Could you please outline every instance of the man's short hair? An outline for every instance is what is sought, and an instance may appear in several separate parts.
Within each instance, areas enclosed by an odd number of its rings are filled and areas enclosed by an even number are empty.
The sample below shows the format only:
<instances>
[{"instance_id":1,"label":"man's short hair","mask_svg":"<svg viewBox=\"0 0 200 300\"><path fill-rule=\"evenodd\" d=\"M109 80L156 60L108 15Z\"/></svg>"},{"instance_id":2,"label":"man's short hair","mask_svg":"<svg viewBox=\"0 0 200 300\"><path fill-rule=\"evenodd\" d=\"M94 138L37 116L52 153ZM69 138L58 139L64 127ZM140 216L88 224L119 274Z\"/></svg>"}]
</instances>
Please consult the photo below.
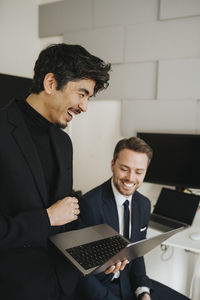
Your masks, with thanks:
<instances>
[{"instance_id":1,"label":"man's short hair","mask_svg":"<svg viewBox=\"0 0 200 300\"><path fill-rule=\"evenodd\" d=\"M153 155L153 151L151 147L143 140L137 137L131 137L129 138L125 138L119 141L116 146L114 150L113 157L114 162L115 162L119 154L119 152L123 150L124 149L129 149L133 151L141 153L145 153L147 155L149 163L150 163L151 160Z\"/></svg>"},{"instance_id":2,"label":"man's short hair","mask_svg":"<svg viewBox=\"0 0 200 300\"><path fill-rule=\"evenodd\" d=\"M55 44L49 46L40 52L39 56L35 64L34 71L34 75L32 85L30 92L35 94L39 94L44 88L43 83L46 73L53 73L55 78L57 82L57 90L61 90L66 85L68 81L75 81L83 79L93 79L96 83L94 90L94 95L99 91L107 88L109 84L108 82L110 77L108 72L110 71L111 67L110 63L106 64L103 60L89 53L86 49L79 45L71 45L63 43Z\"/></svg>"}]
</instances>

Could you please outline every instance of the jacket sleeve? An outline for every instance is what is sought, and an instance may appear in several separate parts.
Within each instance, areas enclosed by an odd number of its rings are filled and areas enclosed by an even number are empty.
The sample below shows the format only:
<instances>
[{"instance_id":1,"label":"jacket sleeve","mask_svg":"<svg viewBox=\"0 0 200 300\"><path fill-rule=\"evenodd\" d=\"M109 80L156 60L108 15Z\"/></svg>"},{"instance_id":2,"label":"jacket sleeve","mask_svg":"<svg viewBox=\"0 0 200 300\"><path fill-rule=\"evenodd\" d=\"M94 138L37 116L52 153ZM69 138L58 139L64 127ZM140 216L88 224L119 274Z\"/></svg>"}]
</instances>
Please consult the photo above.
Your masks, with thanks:
<instances>
[{"instance_id":1,"label":"jacket sleeve","mask_svg":"<svg viewBox=\"0 0 200 300\"><path fill-rule=\"evenodd\" d=\"M147 287L152 288L151 282L149 278L146 274L146 270L145 266L144 259L143 257L139 257L130 262L129 266L130 278L131 284L134 291L139 287L143 287L143 286ZM150 216L150 200L145 197L141 195L138 202L138 210L139 220L137 237L137 241L141 240L146 239L146 235ZM142 231L140 231L140 229L146 227L146 230Z\"/></svg>"},{"instance_id":2,"label":"jacket sleeve","mask_svg":"<svg viewBox=\"0 0 200 300\"><path fill-rule=\"evenodd\" d=\"M130 279L132 287L132 288L134 291L139 287L147 287L151 289L151 282L149 278L146 274L146 271L143 257L141 257L134 260L129 264L130 272Z\"/></svg>"},{"instance_id":3,"label":"jacket sleeve","mask_svg":"<svg viewBox=\"0 0 200 300\"><path fill-rule=\"evenodd\" d=\"M3 250L11 248L24 247L37 246L41 247L45 247L47 242L49 226L50 226L49 219L47 214L46 209L41 208L20 213L14 217L7 216L0 213L0 249Z\"/></svg>"},{"instance_id":4,"label":"jacket sleeve","mask_svg":"<svg viewBox=\"0 0 200 300\"><path fill-rule=\"evenodd\" d=\"M109 288L100 281L96 276L92 275L91 275L87 277L82 277L79 282L79 285L77 289L79 292L81 296L81 299L100 300L118 300L119 298L114 295L109 289ZM108 276L108 280L110 280L110 275L106 275Z\"/></svg>"}]
</instances>

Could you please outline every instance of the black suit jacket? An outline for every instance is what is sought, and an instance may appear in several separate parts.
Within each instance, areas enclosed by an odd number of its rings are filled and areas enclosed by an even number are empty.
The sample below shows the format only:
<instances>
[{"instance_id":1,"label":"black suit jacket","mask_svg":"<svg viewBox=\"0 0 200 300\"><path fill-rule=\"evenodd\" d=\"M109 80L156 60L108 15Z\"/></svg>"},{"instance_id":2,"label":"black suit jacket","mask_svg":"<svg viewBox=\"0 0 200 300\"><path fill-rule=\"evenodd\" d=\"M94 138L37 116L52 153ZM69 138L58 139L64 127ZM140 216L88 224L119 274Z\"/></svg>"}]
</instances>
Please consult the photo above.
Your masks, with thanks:
<instances>
[{"instance_id":1,"label":"black suit jacket","mask_svg":"<svg viewBox=\"0 0 200 300\"><path fill-rule=\"evenodd\" d=\"M64 280L62 276L67 276L66 270L70 270L69 282L64 287L68 293L67 299L71 299L71 289L76 281L72 274L77 274L68 263L63 260L53 249L48 240L49 235L66 230L65 226L55 227L50 226L49 219L46 210L48 203L45 181L42 169L36 149L20 111L15 101L0 111L0 294L3 300L17 299L22 300L39 299L44 300L57 299L61 291L60 286ZM72 146L71 141L67 134L53 126L51 132L53 141L53 145L59 167L58 182L55 201L71 194L72 186Z\"/></svg>"},{"instance_id":2,"label":"black suit jacket","mask_svg":"<svg viewBox=\"0 0 200 300\"><path fill-rule=\"evenodd\" d=\"M79 200L81 215L81 221L84 225L88 226L106 223L119 232L119 225L117 208L113 193L111 186L111 180L108 181L88 192ZM146 275L144 261L143 257L134 260L128 265L126 266L125 270L121 272L120 279L121 291L124 300L133 299L134 292L137 287L142 286L152 287L149 279ZM131 242L135 242L146 238L146 232L148 225L150 214L150 201L145 197L136 191L132 197L132 223ZM110 293L108 286L114 274L106 275L102 273L96 276L92 275L87 278L84 278L80 281L79 294L85 295L85 299L101 299L114 300L115 296Z\"/></svg>"}]
</instances>

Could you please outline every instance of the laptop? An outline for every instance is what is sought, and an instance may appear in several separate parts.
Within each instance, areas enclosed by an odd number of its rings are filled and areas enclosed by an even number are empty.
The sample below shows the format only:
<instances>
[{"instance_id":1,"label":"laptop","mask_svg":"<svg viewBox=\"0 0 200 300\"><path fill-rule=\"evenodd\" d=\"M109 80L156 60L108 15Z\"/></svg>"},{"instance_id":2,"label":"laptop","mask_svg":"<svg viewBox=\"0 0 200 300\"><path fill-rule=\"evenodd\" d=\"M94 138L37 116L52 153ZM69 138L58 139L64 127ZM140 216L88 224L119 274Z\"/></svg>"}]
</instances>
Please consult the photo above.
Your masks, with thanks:
<instances>
[{"instance_id":1,"label":"laptop","mask_svg":"<svg viewBox=\"0 0 200 300\"><path fill-rule=\"evenodd\" d=\"M175 229L181 227L187 227L192 225L200 200L200 196L194 194L181 192L172 189L162 188L156 204L150 218L149 227L160 231L164 232Z\"/></svg>"},{"instance_id":2,"label":"laptop","mask_svg":"<svg viewBox=\"0 0 200 300\"><path fill-rule=\"evenodd\" d=\"M126 239L111 227L106 224L101 224L81 229L70 231L54 235L49 238L56 248L85 276L102 272L112 265L120 261L127 259L130 261L135 258L143 256L157 246L176 233L182 230L184 228L180 228L163 233L148 239L132 243Z\"/></svg>"}]
</instances>

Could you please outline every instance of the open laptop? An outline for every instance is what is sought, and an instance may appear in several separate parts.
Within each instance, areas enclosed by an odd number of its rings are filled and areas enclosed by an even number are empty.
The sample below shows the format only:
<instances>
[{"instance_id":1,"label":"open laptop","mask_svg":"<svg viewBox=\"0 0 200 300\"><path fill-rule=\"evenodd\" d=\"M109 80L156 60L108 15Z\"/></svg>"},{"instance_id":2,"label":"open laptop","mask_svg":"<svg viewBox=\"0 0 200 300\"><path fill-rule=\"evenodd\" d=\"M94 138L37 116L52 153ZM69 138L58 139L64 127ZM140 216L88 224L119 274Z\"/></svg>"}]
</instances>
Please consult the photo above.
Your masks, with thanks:
<instances>
[{"instance_id":1,"label":"open laptop","mask_svg":"<svg viewBox=\"0 0 200 300\"><path fill-rule=\"evenodd\" d=\"M200 196L189 193L180 192L172 189L162 188L156 204L150 218L149 227L160 231L164 232L181 227L186 227L192 225L193 220L195 216L200 200Z\"/></svg>"},{"instance_id":2,"label":"open laptop","mask_svg":"<svg viewBox=\"0 0 200 300\"><path fill-rule=\"evenodd\" d=\"M131 243L107 224L101 224L81 229L65 232L50 237L51 241L74 266L85 275L96 274L105 270L112 265L120 261L127 259L130 261L135 258L143 256L154 248L179 231L184 228L180 228L167 232L163 233L151 238L133 243Z\"/></svg>"}]
</instances>

